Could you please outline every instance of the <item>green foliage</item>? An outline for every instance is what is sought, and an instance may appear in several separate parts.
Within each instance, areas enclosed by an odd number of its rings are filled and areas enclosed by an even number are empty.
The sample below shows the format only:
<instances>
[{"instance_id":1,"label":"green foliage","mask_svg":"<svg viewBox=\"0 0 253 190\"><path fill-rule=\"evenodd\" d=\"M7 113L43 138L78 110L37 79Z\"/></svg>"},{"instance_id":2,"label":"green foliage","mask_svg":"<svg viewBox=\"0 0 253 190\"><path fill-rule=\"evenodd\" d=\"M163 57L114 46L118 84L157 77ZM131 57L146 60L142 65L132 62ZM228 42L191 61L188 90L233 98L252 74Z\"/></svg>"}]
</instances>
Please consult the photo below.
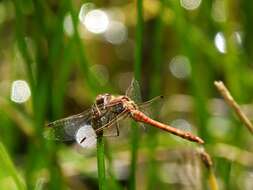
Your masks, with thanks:
<instances>
[{"instance_id":1,"label":"green foliage","mask_svg":"<svg viewBox=\"0 0 253 190\"><path fill-rule=\"evenodd\" d=\"M104 141L103 136L99 136L98 138L97 145L97 163L98 171L99 185L99 189L103 190L106 189L107 189L106 186L106 175L105 162Z\"/></svg>"},{"instance_id":2,"label":"green foliage","mask_svg":"<svg viewBox=\"0 0 253 190\"><path fill-rule=\"evenodd\" d=\"M4 145L0 142L0 161L1 165L0 182L0 188L3 189L7 189L11 188L21 190L25 190L26 188L26 187L23 180L17 170L5 149ZM14 182L15 186L11 186ZM11 179L8 178L11 177Z\"/></svg>"},{"instance_id":3,"label":"green foliage","mask_svg":"<svg viewBox=\"0 0 253 190\"><path fill-rule=\"evenodd\" d=\"M27 1L5 1L0 1L0 59L0 189L126 189L208 189L252 190L252 137L222 100L213 85L213 80L223 80L238 103L243 104L247 115L252 119L253 80L252 69L253 46L251 1L229 1L223 0L207 1L191 0L201 4L195 10L190 10L182 4L189 1L99 1L92 1L87 2L66 0L56 1L31 0ZM120 123L120 136L116 138L98 138L97 152L93 150L75 151L71 145L49 141L42 136L46 122L83 111L93 103L96 96L101 93L123 94L133 77L141 84L143 101L162 94L166 97L162 105L154 105L155 114L154 118L165 123L173 123L179 127L185 127L205 140L204 148L213 159L213 166L207 169L199 161L199 147L164 132L147 126L145 134L137 123ZM119 37L117 33L109 33L95 34L88 31L80 20L80 10L87 11L83 5L94 6L106 12L116 25L110 24L115 32L120 25L128 30ZM21 79L28 82L31 92L31 97L26 103L18 104L10 100L12 81ZM127 38L113 44L112 37L124 38L124 34Z\"/></svg>"}]
</instances>

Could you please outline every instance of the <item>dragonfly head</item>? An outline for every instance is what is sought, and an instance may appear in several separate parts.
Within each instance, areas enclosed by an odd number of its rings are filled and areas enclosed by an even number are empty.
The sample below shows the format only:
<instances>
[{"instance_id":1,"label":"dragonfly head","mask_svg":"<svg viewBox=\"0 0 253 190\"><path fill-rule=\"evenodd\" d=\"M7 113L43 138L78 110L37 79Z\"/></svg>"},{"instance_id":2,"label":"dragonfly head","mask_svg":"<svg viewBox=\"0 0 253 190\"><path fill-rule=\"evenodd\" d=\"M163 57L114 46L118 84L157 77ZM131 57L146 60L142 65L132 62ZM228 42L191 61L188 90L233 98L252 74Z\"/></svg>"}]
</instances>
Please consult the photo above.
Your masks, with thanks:
<instances>
[{"instance_id":1,"label":"dragonfly head","mask_svg":"<svg viewBox=\"0 0 253 190\"><path fill-rule=\"evenodd\" d=\"M109 101L113 98L112 97L110 94L106 93L105 94L101 94L96 97L96 104L98 105L105 104L105 105L109 102L111 102Z\"/></svg>"}]
</instances>

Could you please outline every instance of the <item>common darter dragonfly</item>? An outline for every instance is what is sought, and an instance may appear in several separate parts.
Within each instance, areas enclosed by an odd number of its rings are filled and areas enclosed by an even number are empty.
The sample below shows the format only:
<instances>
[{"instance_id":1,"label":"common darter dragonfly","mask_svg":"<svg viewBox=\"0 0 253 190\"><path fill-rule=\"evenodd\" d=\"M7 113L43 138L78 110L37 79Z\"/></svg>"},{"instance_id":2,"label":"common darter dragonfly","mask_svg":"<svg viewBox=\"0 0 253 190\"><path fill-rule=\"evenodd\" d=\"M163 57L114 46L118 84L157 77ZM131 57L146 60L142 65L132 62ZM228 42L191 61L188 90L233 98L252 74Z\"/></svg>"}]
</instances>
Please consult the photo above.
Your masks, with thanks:
<instances>
[{"instance_id":1,"label":"common darter dragonfly","mask_svg":"<svg viewBox=\"0 0 253 190\"><path fill-rule=\"evenodd\" d=\"M190 141L196 142L203 145L204 141L200 137L196 136L189 132L184 131L162 123L151 118L141 111L141 107L151 102L152 100L141 104L137 104L130 96L137 100L140 93L135 92L138 87L138 83L134 80L133 80L125 95L114 96L110 94L102 94L97 96L94 104L87 110L79 114L75 115L52 122L48 124L46 128L45 135L48 138L57 140L62 141L76 141L81 147L86 148L92 147L96 145L98 135L103 135L103 131L109 128L116 126L117 132L117 136L119 135L118 122L123 119L128 117L138 122L147 124L158 128ZM160 99L157 97L153 99Z\"/></svg>"}]
</instances>

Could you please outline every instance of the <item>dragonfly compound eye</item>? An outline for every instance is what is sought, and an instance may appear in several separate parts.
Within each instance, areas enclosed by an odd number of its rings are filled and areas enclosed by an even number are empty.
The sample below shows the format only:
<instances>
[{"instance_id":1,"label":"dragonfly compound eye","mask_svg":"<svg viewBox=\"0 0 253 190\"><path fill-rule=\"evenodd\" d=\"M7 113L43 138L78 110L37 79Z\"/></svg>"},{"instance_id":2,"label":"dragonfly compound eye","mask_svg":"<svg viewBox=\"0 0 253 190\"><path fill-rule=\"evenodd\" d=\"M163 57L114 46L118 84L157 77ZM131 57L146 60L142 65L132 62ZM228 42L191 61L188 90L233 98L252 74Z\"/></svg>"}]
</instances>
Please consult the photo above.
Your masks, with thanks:
<instances>
[{"instance_id":1,"label":"dragonfly compound eye","mask_svg":"<svg viewBox=\"0 0 253 190\"><path fill-rule=\"evenodd\" d=\"M102 104L104 103L104 96L102 95L98 95L96 98L96 104L99 104L97 105Z\"/></svg>"},{"instance_id":2,"label":"dragonfly compound eye","mask_svg":"<svg viewBox=\"0 0 253 190\"><path fill-rule=\"evenodd\" d=\"M99 104L97 105L102 104L107 104L111 99L111 95L109 94L101 94L103 95L98 95L96 98L96 104Z\"/></svg>"}]
</instances>

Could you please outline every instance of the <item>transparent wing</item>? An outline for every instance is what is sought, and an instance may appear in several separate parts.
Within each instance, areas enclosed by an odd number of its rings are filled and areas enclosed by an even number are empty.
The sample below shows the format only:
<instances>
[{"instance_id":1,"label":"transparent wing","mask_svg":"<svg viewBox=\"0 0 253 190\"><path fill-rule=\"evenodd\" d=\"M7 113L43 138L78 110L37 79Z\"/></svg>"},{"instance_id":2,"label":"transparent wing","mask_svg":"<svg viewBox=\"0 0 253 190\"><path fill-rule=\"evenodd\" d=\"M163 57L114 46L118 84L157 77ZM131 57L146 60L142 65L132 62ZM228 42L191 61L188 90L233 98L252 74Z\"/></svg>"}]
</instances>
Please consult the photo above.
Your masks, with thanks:
<instances>
[{"instance_id":1,"label":"transparent wing","mask_svg":"<svg viewBox=\"0 0 253 190\"><path fill-rule=\"evenodd\" d=\"M140 87L138 82L137 80L133 78L130 85L126 91L126 96L127 96L137 103L138 103L142 102L141 93Z\"/></svg>"},{"instance_id":2,"label":"transparent wing","mask_svg":"<svg viewBox=\"0 0 253 190\"><path fill-rule=\"evenodd\" d=\"M111 117L110 118L106 124L96 129L96 132L99 133L100 131L104 131L104 130L108 129L117 124L117 122L118 122L123 119L127 117L128 116L128 112L126 111L121 112L120 114L116 114Z\"/></svg>"},{"instance_id":3,"label":"transparent wing","mask_svg":"<svg viewBox=\"0 0 253 190\"><path fill-rule=\"evenodd\" d=\"M157 96L155 97L150 100L143 102L137 105L140 106L138 107L144 108L151 105L159 103L162 99L163 100L164 97L162 96Z\"/></svg>"},{"instance_id":4,"label":"transparent wing","mask_svg":"<svg viewBox=\"0 0 253 190\"><path fill-rule=\"evenodd\" d=\"M131 82L129 87L128 88L126 92L126 96L127 96L132 99L135 103L139 104L143 101L142 100L141 92L139 83L134 77ZM144 124L142 123L138 123L140 127L141 126L145 131L146 129L146 128Z\"/></svg>"},{"instance_id":5,"label":"transparent wing","mask_svg":"<svg viewBox=\"0 0 253 190\"><path fill-rule=\"evenodd\" d=\"M158 114L164 102L163 99L165 97L161 96L157 96L153 98L152 99L142 103L138 104L138 107L140 110L141 111L147 115L151 117L157 117Z\"/></svg>"},{"instance_id":6,"label":"transparent wing","mask_svg":"<svg viewBox=\"0 0 253 190\"><path fill-rule=\"evenodd\" d=\"M114 125L117 121L122 119L127 113L123 112L119 114L113 113L111 112L109 108L106 110L100 110L102 114L102 115L99 119L91 121L92 117L92 113L91 109L89 109L79 114L75 115L65 118L49 123L45 129L44 133L44 137L51 140L66 141L72 141L76 140L76 135L80 128L84 128L86 126L90 126L95 129L95 133L99 133L99 132L109 128Z\"/></svg>"},{"instance_id":7,"label":"transparent wing","mask_svg":"<svg viewBox=\"0 0 253 190\"><path fill-rule=\"evenodd\" d=\"M115 121L111 126L103 130L103 136L108 137L115 137L119 136L119 122L117 121Z\"/></svg>"},{"instance_id":8,"label":"transparent wing","mask_svg":"<svg viewBox=\"0 0 253 190\"><path fill-rule=\"evenodd\" d=\"M75 115L49 123L45 129L44 133L44 137L48 138L47 139L63 141L71 141L75 140L75 136L78 129L83 126L88 125L90 125L91 115L91 109L89 109L79 114Z\"/></svg>"}]
</instances>

